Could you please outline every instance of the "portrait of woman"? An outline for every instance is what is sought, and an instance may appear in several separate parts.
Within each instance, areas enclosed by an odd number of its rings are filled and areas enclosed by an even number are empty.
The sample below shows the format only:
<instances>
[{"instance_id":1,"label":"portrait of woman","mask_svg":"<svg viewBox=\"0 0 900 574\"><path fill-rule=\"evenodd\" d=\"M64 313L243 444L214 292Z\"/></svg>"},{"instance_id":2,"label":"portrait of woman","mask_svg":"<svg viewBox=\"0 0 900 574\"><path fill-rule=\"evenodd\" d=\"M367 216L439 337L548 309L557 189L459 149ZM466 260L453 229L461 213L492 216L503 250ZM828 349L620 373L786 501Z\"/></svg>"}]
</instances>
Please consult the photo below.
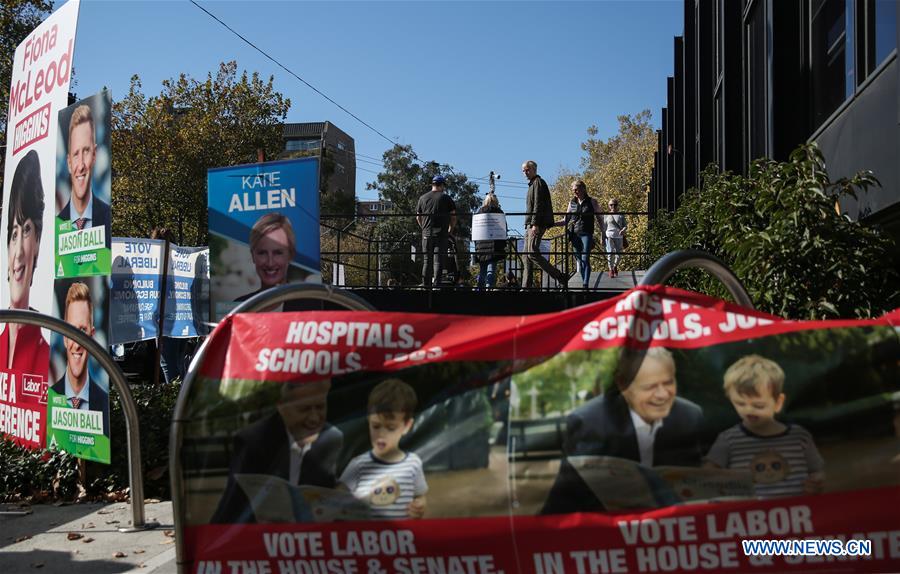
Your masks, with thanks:
<instances>
[{"instance_id":1,"label":"portrait of woman","mask_svg":"<svg viewBox=\"0 0 900 574\"><path fill-rule=\"evenodd\" d=\"M37 263L43 226L44 194L41 178L39 156L33 149L25 155L16 167L12 182L7 213L8 283L11 309L30 309L30 298L33 278ZM49 346L42 336L40 327L8 323L0 339L0 363L4 368L46 377L49 366Z\"/></svg>"},{"instance_id":2,"label":"portrait of woman","mask_svg":"<svg viewBox=\"0 0 900 574\"><path fill-rule=\"evenodd\" d=\"M260 283L260 289L236 298L235 302L242 302L262 291L286 283L290 265L296 254L296 239L290 220L285 216L279 213L269 213L259 218L252 227L249 238L251 258Z\"/></svg>"}]
</instances>

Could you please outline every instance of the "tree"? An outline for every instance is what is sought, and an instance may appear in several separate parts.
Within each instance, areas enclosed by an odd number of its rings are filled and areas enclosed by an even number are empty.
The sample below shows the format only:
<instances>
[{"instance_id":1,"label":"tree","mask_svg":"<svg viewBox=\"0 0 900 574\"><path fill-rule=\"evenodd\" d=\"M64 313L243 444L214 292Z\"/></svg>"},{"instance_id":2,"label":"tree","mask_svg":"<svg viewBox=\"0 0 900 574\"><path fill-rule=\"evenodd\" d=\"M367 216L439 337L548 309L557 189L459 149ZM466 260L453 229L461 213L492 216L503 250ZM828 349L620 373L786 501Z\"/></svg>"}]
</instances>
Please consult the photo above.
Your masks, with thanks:
<instances>
[{"instance_id":1,"label":"tree","mask_svg":"<svg viewBox=\"0 0 900 574\"><path fill-rule=\"evenodd\" d=\"M648 239L651 256L659 257L672 250L692 248L704 250L721 258L743 282L755 306L761 310L790 319L815 319L877 316L900 305L900 283L891 257L896 247L889 235L880 229L855 222L835 211L835 200L844 195L856 196L879 184L870 172L861 172L849 179L830 180L822 154L814 143L798 147L785 163L761 158L753 163L747 176L718 172L712 165L703 174L701 188L690 190L682 196L680 206L671 214L659 214L653 223ZM673 284L695 291L724 296L720 283L705 273L693 270L676 274Z\"/></svg>"},{"instance_id":2,"label":"tree","mask_svg":"<svg viewBox=\"0 0 900 574\"><path fill-rule=\"evenodd\" d=\"M598 201L602 209L607 209L608 200L618 198L620 211L646 212L648 208L648 180L652 169L657 142L657 136L651 124L651 114L649 110L644 110L634 115L618 115L619 130L617 134L606 140L595 139L598 132L597 126L591 126L588 130L589 139L580 145L586 154L581 161L582 172L563 172L554 184L551 191L555 211L565 211L571 198L570 185L573 180L580 177L586 182L589 195ZM638 252L646 250L645 238L647 227L647 216L629 216L628 223L629 251ZM642 266L642 260L636 256L627 256L621 266L633 269Z\"/></svg>"},{"instance_id":3,"label":"tree","mask_svg":"<svg viewBox=\"0 0 900 574\"><path fill-rule=\"evenodd\" d=\"M8 105L10 94L13 61L16 48L27 36L34 29L51 13L53 4L48 0L5 0L0 7L0 189L2 189L5 158L6 132L8 117Z\"/></svg>"},{"instance_id":4,"label":"tree","mask_svg":"<svg viewBox=\"0 0 900 574\"><path fill-rule=\"evenodd\" d=\"M133 76L128 96L114 104L112 141L114 178L112 195L114 212L113 235L146 237L152 228L163 225L172 229L178 243L200 245L208 242L206 182L208 168L257 162L257 149L263 149L268 157L275 157L283 146L282 129L291 102L274 89L272 76L264 82L256 72L251 76L245 71L238 75L236 62L221 63L216 74L209 73L205 80L197 80L182 74L176 79L163 81L161 94L151 97L144 96L139 76Z\"/></svg>"},{"instance_id":5,"label":"tree","mask_svg":"<svg viewBox=\"0 0 900 574\"><path fill-rule=\"evenodd\" d=\"M463 174L455 172L451 166L433 161L426 162L419 160L411 145L397 145L383 153L383 170L377 176L376 181L367 184L367 189L377 191L382 199L392 202L395 216L387 216L379 219L374 226L373 237L381 242L381 252L389 255L389 274L401 283L409 283L419 278L422 266L414 264L409 256L409 244L415 245L419 252L421 232L414 216L417 202L420 195L431 189L432 178L440 173L446 178L445 192L455 201L458 219L455 235L458 239L458 249L467 251L471 234L471 215L478 206L477 187ZM468 257L463 257L464 264L468 265Z\"/></svg>"}]
</instances>

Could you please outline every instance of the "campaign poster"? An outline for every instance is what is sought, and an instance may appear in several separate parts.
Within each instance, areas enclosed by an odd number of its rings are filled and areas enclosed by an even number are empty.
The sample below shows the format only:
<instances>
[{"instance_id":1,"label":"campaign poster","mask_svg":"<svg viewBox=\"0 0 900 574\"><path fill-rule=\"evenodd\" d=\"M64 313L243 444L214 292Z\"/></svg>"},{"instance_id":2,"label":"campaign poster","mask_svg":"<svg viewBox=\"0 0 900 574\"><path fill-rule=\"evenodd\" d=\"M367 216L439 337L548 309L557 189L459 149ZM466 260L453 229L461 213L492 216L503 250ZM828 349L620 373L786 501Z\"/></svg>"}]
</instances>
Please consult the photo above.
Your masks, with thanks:
<instances>
[{"instance_id":1,"label":"campaign poster","mask_svg":"<svg viewBox=\"0 0 900 574\"><path fill-rule=\"evenodd\" d=\"M175 338L187 338L201 336L207 334L209 302L209 249L204 247L182 247L170 243L169 264L167 278L167 290L163 331L164 336Z\"/></svg>"},{"instance_id":2,"label":"campaign poster","mask_svg":"<svg viewBox=\"0 0 900 574\"><path fill-rule=\"evenodd\" d=\"M163 254L165 241L152 239L126 238L112 238L112 280L110 310L110 344L113 345L155 338L157 334L161 291L161 275L164 263Z\"/></svg>"},{"instance_id":3,"label":"campaign poster","mask_svg":"<svg viewBox=\"0 0 900 574\"><path fill-rule=\"evenodd\" d=\"M56 279L110 274L111 249L111 150L110 145L112 104L110 93L105 90L59 111L58 122L55 207L55 245Z\"/></svg>"},{"instance_id":4,"label":"campaign poster","mask_svg":"<svg viewBox=\"0 0 900 574\"><path fill-rule=\"evenodd\" d=\"M2 214L0 218L0 236L7 238L7 249L0 249L0 268L6 269L7 285L0 289L0 309L31 309L51 315L53 299L55 221L54 192L56 179L58 112L67 105L79 8L79 0L70 0L53 13L17 47L13 59L8 115ZM0 342L0 431L20 444L34 448L43 448L45 436L46 389L49 382L49 332L33 326L3 324Z\"/></svg>"},{"instance_id":5,"label":"campaign poster","mask_svg":"<svg viewBox=\"0 0 900 574\"><path fill-rule=\"evenodd\" d=\"M208 195L211 271L211 295L214 320L219 320L241 302L266 289L291 282L316 281L320 276L319 183L319 158L311 157L298 159L212 169L208 170Z\"/></svg>"},{"instance_id":6,"label":"campaign poster","mask_svg":"<svg viewBox=\"0 0 900 574\"><path fill-rule=\"evenodd\" d=\"M255 571L522 574L696 572L900 572L900 528L895 507L900 495L898 412L900 392L900 310L873 320L789 321L695 293L655 285L563 312L521 317L476 317L360 311L242 314L225 318L210 338L194 384L174 422L181 441L171 453L180 461L178 533L185 572L223 570L230 564L252 564ZM765 553L760 540L807 542L821 553Z\"/></svg>"},{"instance_id":7,"label":"campaign poster","mask_svg":"<svg viewBox=\"0 0 900 574\"><path fill-rule=\"evenodd\" d=\"M55 333L52 338L51 384L48 394L47 417L47 447L64 450L80 458L109 464L110 460L109 393L109 378L107 373L85 348L73 340ZM108 346L107 330L108 318L108 277L95 276L71 279L58 279L55 284L56 315L92 338L104 349Z\"/></svg>"}]
</instances>

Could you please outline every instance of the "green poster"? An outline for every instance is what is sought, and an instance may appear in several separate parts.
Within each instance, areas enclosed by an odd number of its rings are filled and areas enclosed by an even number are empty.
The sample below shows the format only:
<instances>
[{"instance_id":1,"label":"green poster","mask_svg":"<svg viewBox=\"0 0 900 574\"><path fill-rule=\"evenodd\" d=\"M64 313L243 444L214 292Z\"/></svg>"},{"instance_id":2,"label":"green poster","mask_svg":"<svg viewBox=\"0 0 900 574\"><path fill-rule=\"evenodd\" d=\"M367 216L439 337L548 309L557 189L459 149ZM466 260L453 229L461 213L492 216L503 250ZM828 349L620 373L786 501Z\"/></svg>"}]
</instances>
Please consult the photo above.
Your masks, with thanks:
<instances>
[{"instance_id":1,"label":"green poster","mask_svg":"<svg viewBox=\"0 0 900 574\"><path fill-rule=\"evenodd\" d=\"M105 90L58 111L59 126L57 148L65 161L56 161L55 214L54 274L57 279L109 275L111 271L111 149L110 145L111 121L111 95Z\"/></svg>"},{"instance_id":2,"label":"green poster","mask_svg":"<svg viewBox=\"0 0 900 574\"><path fill-rule=\"evenodd\" d=\"M101 275L109 275L111 268L111 250L106 247L106 226L86 228L79 230L72 221L56 218L57 251L56 264L56 278L83 277Z\"/></svg>"},{"instance_id":3,"label":"green poster","mask_svg":"<svg viewBox=\"0 0 900 574\"><path fill-rule=\"evenodd\" d=\"M109 414L108 394L101 391L105 402L100 401L100 409L95 409L95 405L91 404L89 410L73 408L71 402L66 399L63 380L48 389L48 413L47 442L48 448L64 450L77 457L103 463L110 464L110 442L108 424ZM89 381L92 390L97 387L95 383ZM91 402L101 397L92 397Z\"/></svg>"}]
</instances>

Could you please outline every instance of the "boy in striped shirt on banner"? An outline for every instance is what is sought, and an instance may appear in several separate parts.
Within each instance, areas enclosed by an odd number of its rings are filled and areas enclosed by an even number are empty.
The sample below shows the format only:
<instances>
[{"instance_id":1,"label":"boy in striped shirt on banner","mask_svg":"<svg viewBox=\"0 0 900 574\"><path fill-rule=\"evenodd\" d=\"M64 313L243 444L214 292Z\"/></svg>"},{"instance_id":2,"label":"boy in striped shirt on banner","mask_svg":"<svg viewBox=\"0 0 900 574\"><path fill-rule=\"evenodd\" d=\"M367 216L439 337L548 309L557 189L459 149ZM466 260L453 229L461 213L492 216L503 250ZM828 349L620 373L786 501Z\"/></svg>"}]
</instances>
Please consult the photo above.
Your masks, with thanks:
<instances>
[{"instance_id":1,"label":"boy in striped shirt on banner","mask_svg":"<svg viewBox=\"0 0 900 574\"><path fill-rule=\"evenodd\" d=\"M368 425L372 449L350 461L340 478L339 482L350 490L356 498L368 502L374 519L397 519L420 518L424 515L426 503L425 496L428 489L421 460L415 453L405 452L399 448L400 439L411 430L417 401L416 393L410 385L396 378L392 378L379 383L371 392L368 399Z\"/></svg>"},{"instance_id":2,"label":"boy in striped shirt on banner","mask_svg":"<svg viewBox=\"0 0 900 574\"><path fill-rule=\"evenodd\" d=\"M720 433L706 457L706 465L716 467L747 471L752 475L756 495L760 498L767 498L819 493L824 489L824 462L817 449L810 433L802 427L777 421L774 416L781 411L785 400L783 389L785 375L780 366L774 362L758 355L747 355L730 366L724 375L724 390L741 419L740 423Z\"/></svg>"}]
</instances>

